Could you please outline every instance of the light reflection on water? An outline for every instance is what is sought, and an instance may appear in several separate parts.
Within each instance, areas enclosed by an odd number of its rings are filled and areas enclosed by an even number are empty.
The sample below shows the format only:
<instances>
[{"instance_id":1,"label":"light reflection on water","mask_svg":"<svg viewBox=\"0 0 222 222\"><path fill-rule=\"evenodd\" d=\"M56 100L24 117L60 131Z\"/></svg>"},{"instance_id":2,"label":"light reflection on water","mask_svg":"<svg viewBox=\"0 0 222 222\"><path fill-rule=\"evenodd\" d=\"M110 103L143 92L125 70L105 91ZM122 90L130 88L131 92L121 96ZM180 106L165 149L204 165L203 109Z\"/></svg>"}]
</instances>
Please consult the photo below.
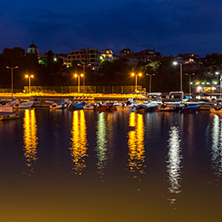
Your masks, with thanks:
<instances>
[{"instance_id":1,"label":"light reflection on water","mask_svg":"<svg viewBox=\"0 0 222 222\"><path fill-rule=\"evenodd\" d=\"M79 111L74 111L73 114L72 124L71 137L71 149L70 147L72 159L74 165L71 172L79 175L81 175L83 170L86 166L85 162L85 158L88 156L87 153L87 132L85 119L85 115L83 110Z\"/></svg>"},{"instance_id":2,"label":"light reflection on water","mask_svg":"<svg viewBox=\"0 0 222 222\"><path fill-rule=\"evenodd\" d=\"M218 115L214 115L212 127L212 145L211 149L212 161L212 168L214 169L215 173L218 177L221 177L222 175L222 120Z\"/></svg>"},{"instance_id":3,"label":"light reflection on water","mask_svg":"<svg viewBox=\"0 0 222 222\"><path fill-rule=\"evenodd\" d=\"M35 109L29 110L30 109L26 109L24 115L24 121L23 128L24 132L23 136L24 144L24 155L26 159L26 164L30 172L24 173L30 176L33 172L35 162L36 164L37 156L37 147L38 143L37 130L36 118L35 113Z\"/></svg>"},{"instance_id":4,"label":"light reflection on water","mask_svg":"<svg viewBox=\"0 0 222 222\"><path fill-rule=\"evenodd\" d=\"M173 195L171 199L170 197L171 204L174 204L176 201L176 194L180 193L181 192L180 187L181 187L180 183L182 178L181 177L181 161L182 157L180 153L181 153L180 142L181 142L179 132L180 134L178 127L173 126L172 125L169 133L168 148L169 148L167 162L167 168L168 176L170 184L169 188L169 192Z\"/></svg>"},{"instance_id":5,"label":"light reflection on water","mask_svg":"<svg viewBox=\"0 0 222 222\"><path fill-rule=\"evenodd\" d=\"M145 153L144 140L145 128L142 114L137 114L133 112L131 114L130 112L129 126L133 129L128 132L128 150L129 148L128 155L128 166L133 176L133 178L137 178L141 180L140 174L145 174L145 172L144 168L146 167L144 163L145 161Z\"/></svg>"},{"instance_id":6,"label":"light reflection on water","mask_svg":"<svg viewBox=\"0 0 222 222\"><path fill-rule=\"evenodd\" d=\"M96 158L98 159L97 164L97 172L101 177L101 179L104 175L104 171L103 171L107 163L107 134L106 123L105 112L100 112L102 113L98 113L97 119L98 117L96 128L96 149L95 147L96 153Z\"/></svg>"},{"instance_id":7,"label":"light reflection on water","mask_svg":"<svg viewBox=\"0 0 222 222\"><path fill-rule=\"evenodd\" d=\"M5 122L0 125L0 175L2 179L0 186L2 221L9 221L9 215L14 219L10 221L24 221L24 210L28 218L36 217L36 221L71 221L75 215L76 220L81 222L86 221L148 221L220 221L220 201L222 197L221 186L222 180L215 181L221 171L222 159L221 152L222 130L221 119L216 116L210 118L208 114L186 115L171 113L166 114L154 113L144 114L117 112L104 113L77 111L72 112L67 110L54 112L46 110L24 110L24 117L19 120ZM35 177L27 177L19 173L24 170L24 166L28 170L30 176L34 169ZM60 169L56 168L53 161L58 155L61 159ZM209 141L207 146L204 139L207 128L209 128ZM73 177L69 170L78 175L84 175L84 177ZM135 186L141 189L141 192L135 191ZM26 158L26 165L24 165L23 153ZM216 176L212 171L210 167L214 169ZM58 170L63 173L58 174Z\"/></svg>"}]
</instances>

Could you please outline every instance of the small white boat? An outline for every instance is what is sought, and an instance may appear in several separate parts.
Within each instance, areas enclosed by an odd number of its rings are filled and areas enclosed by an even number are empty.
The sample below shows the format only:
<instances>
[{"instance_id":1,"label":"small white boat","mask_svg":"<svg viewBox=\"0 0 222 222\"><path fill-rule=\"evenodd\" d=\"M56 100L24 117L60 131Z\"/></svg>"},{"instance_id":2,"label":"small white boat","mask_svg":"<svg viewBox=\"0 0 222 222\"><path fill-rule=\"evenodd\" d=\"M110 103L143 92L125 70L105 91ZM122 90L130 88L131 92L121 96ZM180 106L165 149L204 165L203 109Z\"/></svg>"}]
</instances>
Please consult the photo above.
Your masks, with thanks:
<instances>
[{"instance_id":1,"label":"small white boat","mask_svg":"<svg viewBox=\"0 0 222 222\"><path fill-rule=\"evenodd\" d=\"M158 109L159 104L155 101L150 101L152 102L142 104L141 106L143 107L144 111L149 112L157 111Z\"/></svg>"},{"instance_id":2,"label":"small white boat","mask_svg":"<svg viewBox=\"0 0 222 222\"><path fill-rule=\"evenodd\" d=\"M20 104L15 104L14 107L20 109L31 108L33 106L34 102L32 101L27 101L23 102L18 103Z\"/></svg>"}]
</instances>

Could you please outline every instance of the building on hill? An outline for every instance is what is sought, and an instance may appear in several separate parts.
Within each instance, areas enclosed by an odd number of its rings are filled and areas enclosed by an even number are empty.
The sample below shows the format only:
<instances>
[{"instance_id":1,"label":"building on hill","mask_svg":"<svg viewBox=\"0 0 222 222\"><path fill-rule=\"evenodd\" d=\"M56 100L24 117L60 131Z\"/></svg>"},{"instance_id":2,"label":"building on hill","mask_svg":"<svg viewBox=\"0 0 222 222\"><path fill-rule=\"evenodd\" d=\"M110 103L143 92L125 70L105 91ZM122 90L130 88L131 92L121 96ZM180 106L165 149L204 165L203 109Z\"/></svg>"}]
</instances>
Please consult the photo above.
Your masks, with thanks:
<instances>
[{"instance_id":1,"label":"building on hill","mask_svg":"<svg viewBox=\"0 0 222 222\"><path fill-rule=\"evenodd\" d=\"M200 71L200 67L201 63L200 60L200 56L196 54L192 53L188 53L184 54L180 54L176 56L176 61L183 64L183 72L186 73L196 73L199 69Z\"/></svg>"},{"instance_id":2,"label":"building on hill","mask_svg":"<svg viewBox=\"0 0 222 222\"><path fill-rule=\"evenodd\" d=\"M126 48L120 51L118 51L118 56L121 57L125 57L134 53L134 52L129 49L130 48Z\"/></svg>"},{"instance_id":3,"label":"building on hill","mask_svg":"<svg viewBox=\"0 0 222 222\"><path fill-rule=\"evenodd\" d=\"M176 60L180 62L186 63L195 62L199 62L200 60L200 56L196 54L192 53L188 53L184 54L180 54L176 56Z\"/></svg>"},{"instance_id":4,"label":"building on hill","mask_svg":"<svg viewBox=\"0 0 222 222\"><path fill-rule=\"evenodd\" d=\"M162 60L164 56L160 53L150 49L147 49L142 51L134 53L130 53L124 56L119 58L126 58L128 60L127 64L129 65L136 66L140 63L144 63L151 62L156 61L154 62L160 61Z\"/></svg>"},{"instance_id":5,"label":"building on hill","mask_svg":"<svg viewBox=\"0 0 222 222\"><path fill-rule=\"evenodd\" d=\"M74 60L78 61L86 65L89 65L94 69L93 67L99 67L100 61L100 57L101 53L95 48L89 48L87 49L83 49L75 51L73 51L69 54L67 56L67 65L71 66L71 61Z\"/></svg>"},{"instance_id":6,"label":"building on hill","mask_svg":"<svg viewBox=\"0 0 222 222\"><path fill-rule=\"evenodd\" d=\"M34 40L32 43L28 48L28 53L35 54L38 56L39 54L39 48L34 44Z\"/></svg>"},{"instance_id":7,"label":"building on hill","mask_svg":"<svg viewBox=\"0 0 222 222\"><path fill-rule=\"evenodd\" d=\"M115 57L112 50L108 49L103 49L102 48L101 53L102 58L108 61L113 61Z\"/></svg>"}]
</instances>

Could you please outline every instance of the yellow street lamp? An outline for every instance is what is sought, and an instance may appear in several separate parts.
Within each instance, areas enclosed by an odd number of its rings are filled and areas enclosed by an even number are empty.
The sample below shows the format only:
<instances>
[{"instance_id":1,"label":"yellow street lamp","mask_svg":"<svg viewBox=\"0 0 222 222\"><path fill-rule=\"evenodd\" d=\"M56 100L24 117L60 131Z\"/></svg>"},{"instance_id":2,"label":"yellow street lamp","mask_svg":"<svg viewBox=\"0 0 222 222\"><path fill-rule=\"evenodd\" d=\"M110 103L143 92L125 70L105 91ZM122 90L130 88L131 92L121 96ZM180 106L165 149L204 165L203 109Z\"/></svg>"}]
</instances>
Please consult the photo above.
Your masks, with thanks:
<instances>
[{"instance_id":1,"label":"yellow street lamp","mask_svg":"<svg viewBox=\"0 0 222 222\"><path fill-rule=\"evenodd\" d=\"M34 78L34 75L30 74L31 75L27 74L26 73L25 78L28 78L29 80L29 94L31 94L31 78Z\"/></svg>"},{"instance_id":2,"label":"yellow street lamp","mask_svg":"<svg viewBox=\"0 0 222 222\"><path fill-rule=\"evenodd\" d=\"M12 67L6 66L7 69L11 69L11 87L12 99L13 97L13 69L19 68L17 67L19 66Z\"/></svg>"},{"instance_id":3,"label":"yellow street lamp","mask_svg":"<svg viewBox=\"0 0 222 222\"><path fill-rule=\"evenodd\" d=\"M82 74L77 74L77 73L73 75L75 76L73 77L78 78L78 93L80 93L80 78L85 76L83 75L85 74L80 73Z\"/></svg>"},{"instance_id":4,"label":"yellow street lamp","mask_svg":"<svg viewBox=\"0 0 222 222\"><path fill-rule=\"evenodd\" d=\"M139 73L132 72L131 75L133 77L135 77L135 91L137 94L137 80L138 76L141 77L142 75L143 74L139 72Z\"/></svg>"}]
</instances>

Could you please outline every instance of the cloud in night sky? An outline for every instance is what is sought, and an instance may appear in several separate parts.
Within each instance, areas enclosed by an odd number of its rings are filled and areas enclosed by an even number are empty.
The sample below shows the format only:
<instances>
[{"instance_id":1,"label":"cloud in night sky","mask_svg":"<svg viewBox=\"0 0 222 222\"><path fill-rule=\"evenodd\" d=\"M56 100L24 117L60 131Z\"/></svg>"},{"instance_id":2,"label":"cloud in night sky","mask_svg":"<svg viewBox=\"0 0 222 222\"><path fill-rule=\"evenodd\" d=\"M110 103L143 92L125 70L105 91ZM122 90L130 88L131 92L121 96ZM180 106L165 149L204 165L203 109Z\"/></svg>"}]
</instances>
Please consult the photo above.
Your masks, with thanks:
<instances>
[{"instance_id":1,"label":"cloud in night sky","mask_svg":"<svg viewBox=\"0 0 222 222\"><path fill-rule=\"evenodd\" d=\"M30 45L33 39L41 52L45 52L51 49L54 52L62 52L69 53L74 50L93 47L100 49L107 48L112 49L115 53L123 48L129 48L134 51L140 51L148 47L153 48L154 43L156 46L156 50L166 55L192 52L204 56L208 53L217 52L221 52L222 24L221 14L222 2L218 0L186 0L142 0L138 1L114 0L110 2L105 2L100 0L90 1L86 0L81 2L66 0L61 1L55 0L49 0L34 2L18 1L13 0L9 2L0 3L0 28L1 32L0 43L0 50L16 46L20 46L26 49Z\"/></svg>"}]
</instances>

